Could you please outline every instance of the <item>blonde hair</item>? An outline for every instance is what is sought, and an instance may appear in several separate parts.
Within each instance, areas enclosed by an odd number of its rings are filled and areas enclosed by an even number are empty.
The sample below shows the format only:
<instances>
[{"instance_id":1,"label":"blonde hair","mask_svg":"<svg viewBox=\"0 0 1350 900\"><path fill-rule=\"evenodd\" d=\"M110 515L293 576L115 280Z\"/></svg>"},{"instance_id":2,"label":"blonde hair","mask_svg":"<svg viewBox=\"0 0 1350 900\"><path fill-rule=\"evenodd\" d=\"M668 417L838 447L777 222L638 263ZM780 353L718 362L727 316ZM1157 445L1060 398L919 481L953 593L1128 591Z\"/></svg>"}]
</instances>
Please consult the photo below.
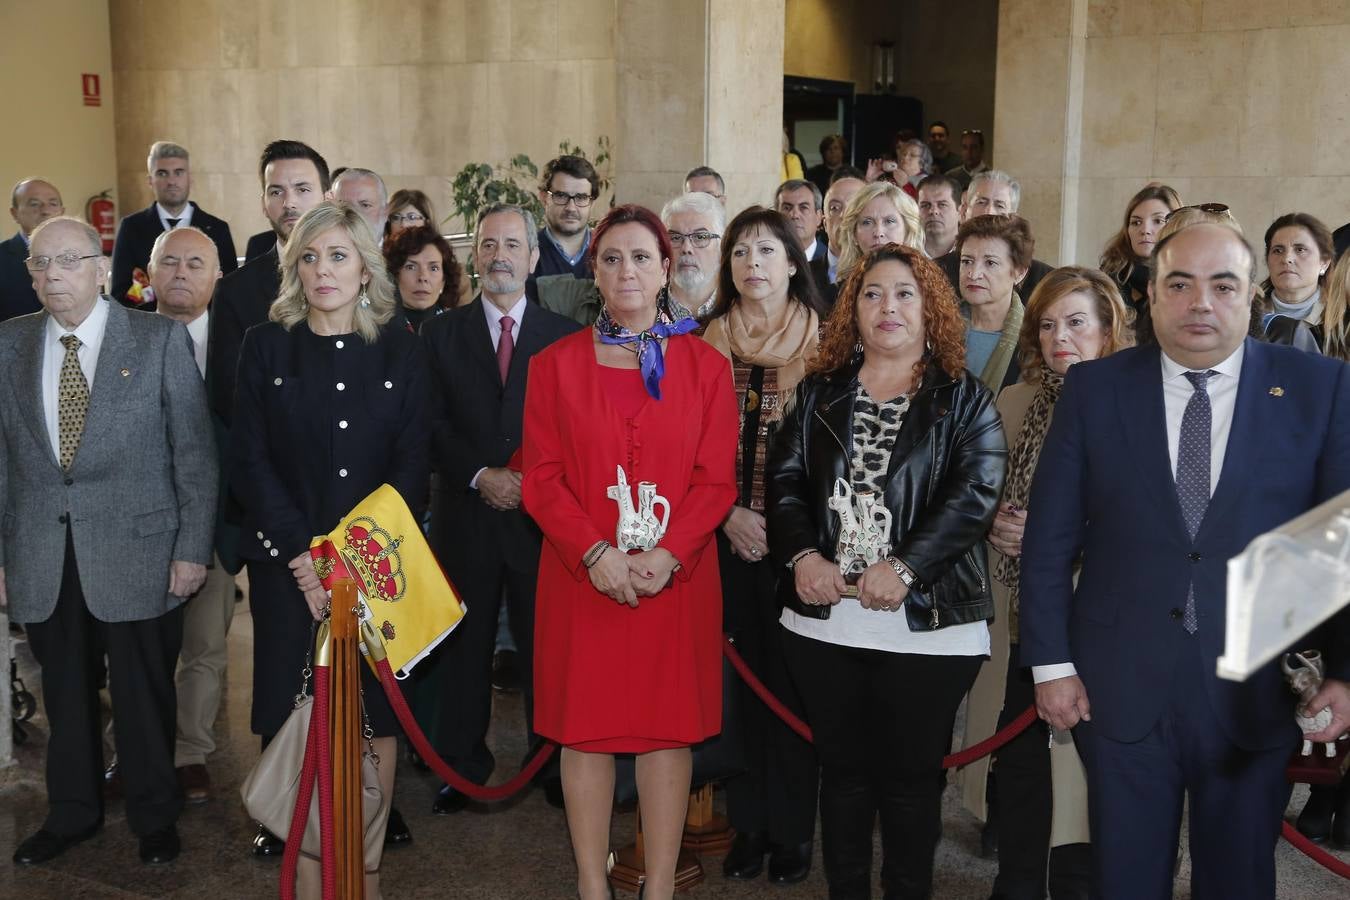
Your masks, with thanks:
<instances>
[{"instance_id":1,"label":"blonde hair","mask_svg":"<svg viewBox=\"0 0 1350 900\"><path fill-rule=\"evenodd\" d=\"M866 254L856 240L855 229L864 208L876 198L884 196L891 200L899 213L906 233L901 239L892 242L923 252L923 233L921 228L918 207L915 201L899 187L889 181L878 181L867 184L854 195L843 212L836 234L840 247L838 270L840 282Z\"/></svg>"},{"instance_id":2,"label":"blonde hair","mask_svg":"<svg viewBox=\"0 0 1350 900\"><path fill-rule=\"evenodd\" d=\"M1322 319L1324 355L1344 361L1350 362L1350 252L1343 254L1328 274L1323 295L1323 310Z\"/></svg>"},{"instance_id":3,"label":"blonde hair","mask_svg":"<svg viewBox=\"0 0 1350 900\"><path fill-rule=\"evenodd\" d=\"M353 315L353 330L368 344L377 340L382 326L392 318L396 307L392 285L383 258L368 225L352 205L344 201L325 201L304 214L297 223L288 239L281 259L282 281L278 297L269 309L269 320L280 323L287 331L308 318L308 305L298 271L301 256L305 248L320 235L336 227L345 227L370 278L364 289L364 298L356 304Z\"/></svg>"},{"instance_id":4,"label":"blonde hair","mask_svg":"<svg viewBox=\"0 0 1350 900\"><path fill-rule=\"evenodd\" d=\"M1068 294L1081 292L1093 298L1097 317L1101 324L1105 337L1099 356L1105 357L1133 344L1131 319L1114 280L1099 270L1075 266L1067 266L1053 270L1040 281L1027 300L1018 341L1018 361L1023 380L1029 383L1039 383L1044 363L1039 334L1039 323L1046 310Z\"/></svg>"}]
</instances>

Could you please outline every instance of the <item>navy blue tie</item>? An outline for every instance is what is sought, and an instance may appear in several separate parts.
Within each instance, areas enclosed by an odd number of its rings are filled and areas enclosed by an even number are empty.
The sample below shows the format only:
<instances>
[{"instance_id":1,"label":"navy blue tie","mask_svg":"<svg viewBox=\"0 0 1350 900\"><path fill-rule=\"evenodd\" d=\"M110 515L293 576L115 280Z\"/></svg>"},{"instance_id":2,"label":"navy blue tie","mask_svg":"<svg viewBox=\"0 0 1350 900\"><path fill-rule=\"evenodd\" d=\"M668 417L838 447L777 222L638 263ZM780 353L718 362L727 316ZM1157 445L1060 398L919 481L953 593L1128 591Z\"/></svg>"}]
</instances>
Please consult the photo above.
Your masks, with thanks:
<instances>
[{"instance_id":1,"label":"navy blue tie","mask_svg":"<svg viewBox=\"0 0 1350 900\"><path fill-rule=\"evenodd\" d=\"M1184 410L1180 430L1177 454L1176 485L1178 499L1189 536L1194 540L1206 511L1211 496L1211 443L1212 409L1206 382L1216 372L1207 370L1184 373L1192 384L1194 391ZM1198 628L1193 582L1189 589L1182 625L1189 634L1195 634Z\"/></svg>"}]
</instances>

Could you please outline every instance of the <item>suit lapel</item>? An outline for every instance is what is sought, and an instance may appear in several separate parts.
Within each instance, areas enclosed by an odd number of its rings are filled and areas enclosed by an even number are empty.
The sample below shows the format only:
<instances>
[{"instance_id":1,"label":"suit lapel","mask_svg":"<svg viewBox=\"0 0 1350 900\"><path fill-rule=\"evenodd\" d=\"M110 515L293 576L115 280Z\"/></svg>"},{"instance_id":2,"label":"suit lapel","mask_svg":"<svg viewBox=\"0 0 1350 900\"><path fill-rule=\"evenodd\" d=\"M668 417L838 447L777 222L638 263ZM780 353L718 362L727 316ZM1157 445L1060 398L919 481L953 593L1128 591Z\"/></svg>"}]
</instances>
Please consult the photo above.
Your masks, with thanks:
<instances>
[{"instance_id":1,"label":"suit lapel","mask_svg":"<svg viewBox=\"0 0 1350 900\"><path fill-rule=\"evenodd\" d=\"M488 328L484 306L486 302L480 295L472 302L466 337L469 345L468 351L485 373L489 373L491 382L501 387L499 371L490 332Z\"/></svg>"},{"instance_id":2,"label":"suit lapel","mask_svg":"<svg viewBox=\"0 0 1350 900\"><path fill-rule=\"evenodd\" d=\"M526 377L530 357L545 345L542 320L539 306L532 307L528 302L520 324L519 337L516 343L508 373L507 386Z\"/></svg>"},{"instance_id":3,"label":"suit lapel","mask_svg":"<svg viewBox=\"0 0 1350 900\"><path fill-rule=\"evenodd\" d=\"M43 313L25 321L26 332L18 345L18 351L12 365L15 375L13 384L19 409L38 443L44 449L46 458L54 467L58 464L47 428L42 383L44 360L44 343L48 315Z\"/></svg>"},{"instance_id":4,"label":"suit lapel","mask_svg":"<svg viewBox=\"0 0 1350 900\"><path fill-rule=\"evenodd\" d=\"M1117 400L1129 455L1142 472L1141 481L1182 535L1188 535L1177 496L1168 447L1166 416L1162 390L1160 351L1156 346L1144 348L1133 354L1127 375L1117 390Z\"/></svg>"},{"instance_id":5,"label":"suit lapel","mask_svg":"<svg viewBox=\"0 0 1350 900\"><path fill-rule=\"evenodd\" d=\"M113 429L115 410L138 378L148 377L142 370L145 361L131 332L130 313L117 302L101 301L109 302L108 317L90 394L90 404L80 448L86 459L92 442L86 440L91 435ZM73 466L79 466L81 459L81 453L77 452Z\"/></svg>"},{"instance_id":6,"label":"suit lapel","mask_svg":"<svg viewBox=\"0 0 1350 900\"><path fill-rule=\"evenodd\" d=\"M1265 345L1247 338L1233 415L1219 480L1197 534L1197 539L1211 522L1223 522L1226 509L1240 496L1244 486L1253 482L1259 441L1252 439L1259 433L1271 399L1267 389L1279 382L1271 375Z\"/></svg>"}]
</instances>

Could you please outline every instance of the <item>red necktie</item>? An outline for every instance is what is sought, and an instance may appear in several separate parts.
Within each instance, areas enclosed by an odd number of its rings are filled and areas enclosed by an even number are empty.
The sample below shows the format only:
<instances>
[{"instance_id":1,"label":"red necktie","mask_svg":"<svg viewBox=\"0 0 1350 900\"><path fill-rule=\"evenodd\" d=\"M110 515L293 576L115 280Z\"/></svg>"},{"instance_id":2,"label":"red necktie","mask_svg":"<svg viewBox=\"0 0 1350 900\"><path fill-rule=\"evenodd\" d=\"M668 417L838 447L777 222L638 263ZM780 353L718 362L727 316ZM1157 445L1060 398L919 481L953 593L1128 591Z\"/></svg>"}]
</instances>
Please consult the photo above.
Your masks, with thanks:
<instances>
[{"instance_id":1,"label":"red necktie","mask_svg":"<svg viewBox=\"0 0 1350 900\"><path fill-rule=\"evenodd\" d=\"M514 348L512 332L515 322L510 316L503 316L500 320L501 332L496 351L497 360L501 382L505 385L509 371Z\"/></svg>"}]
</instances>

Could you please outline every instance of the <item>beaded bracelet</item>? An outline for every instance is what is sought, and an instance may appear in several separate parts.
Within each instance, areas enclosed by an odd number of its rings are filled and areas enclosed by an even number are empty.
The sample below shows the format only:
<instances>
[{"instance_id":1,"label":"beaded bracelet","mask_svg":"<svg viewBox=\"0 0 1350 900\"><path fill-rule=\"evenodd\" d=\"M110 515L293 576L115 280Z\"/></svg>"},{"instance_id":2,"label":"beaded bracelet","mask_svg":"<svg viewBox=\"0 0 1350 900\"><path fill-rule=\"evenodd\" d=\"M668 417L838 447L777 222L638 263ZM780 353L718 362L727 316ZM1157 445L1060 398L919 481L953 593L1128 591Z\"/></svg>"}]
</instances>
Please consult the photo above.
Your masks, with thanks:
<instances>
[{"instance_id":1,"label":"beaded bracelet","mask_svg":"<svg viewBox=\"0 0 1350 900\"><path fill-rule=\"evenodd\" d=\"M583 557L582 561L585 568L590 569L596 564L607 550L613 547L607 540L601 540L592 546Z\"/></svg>"}]
</instances>

